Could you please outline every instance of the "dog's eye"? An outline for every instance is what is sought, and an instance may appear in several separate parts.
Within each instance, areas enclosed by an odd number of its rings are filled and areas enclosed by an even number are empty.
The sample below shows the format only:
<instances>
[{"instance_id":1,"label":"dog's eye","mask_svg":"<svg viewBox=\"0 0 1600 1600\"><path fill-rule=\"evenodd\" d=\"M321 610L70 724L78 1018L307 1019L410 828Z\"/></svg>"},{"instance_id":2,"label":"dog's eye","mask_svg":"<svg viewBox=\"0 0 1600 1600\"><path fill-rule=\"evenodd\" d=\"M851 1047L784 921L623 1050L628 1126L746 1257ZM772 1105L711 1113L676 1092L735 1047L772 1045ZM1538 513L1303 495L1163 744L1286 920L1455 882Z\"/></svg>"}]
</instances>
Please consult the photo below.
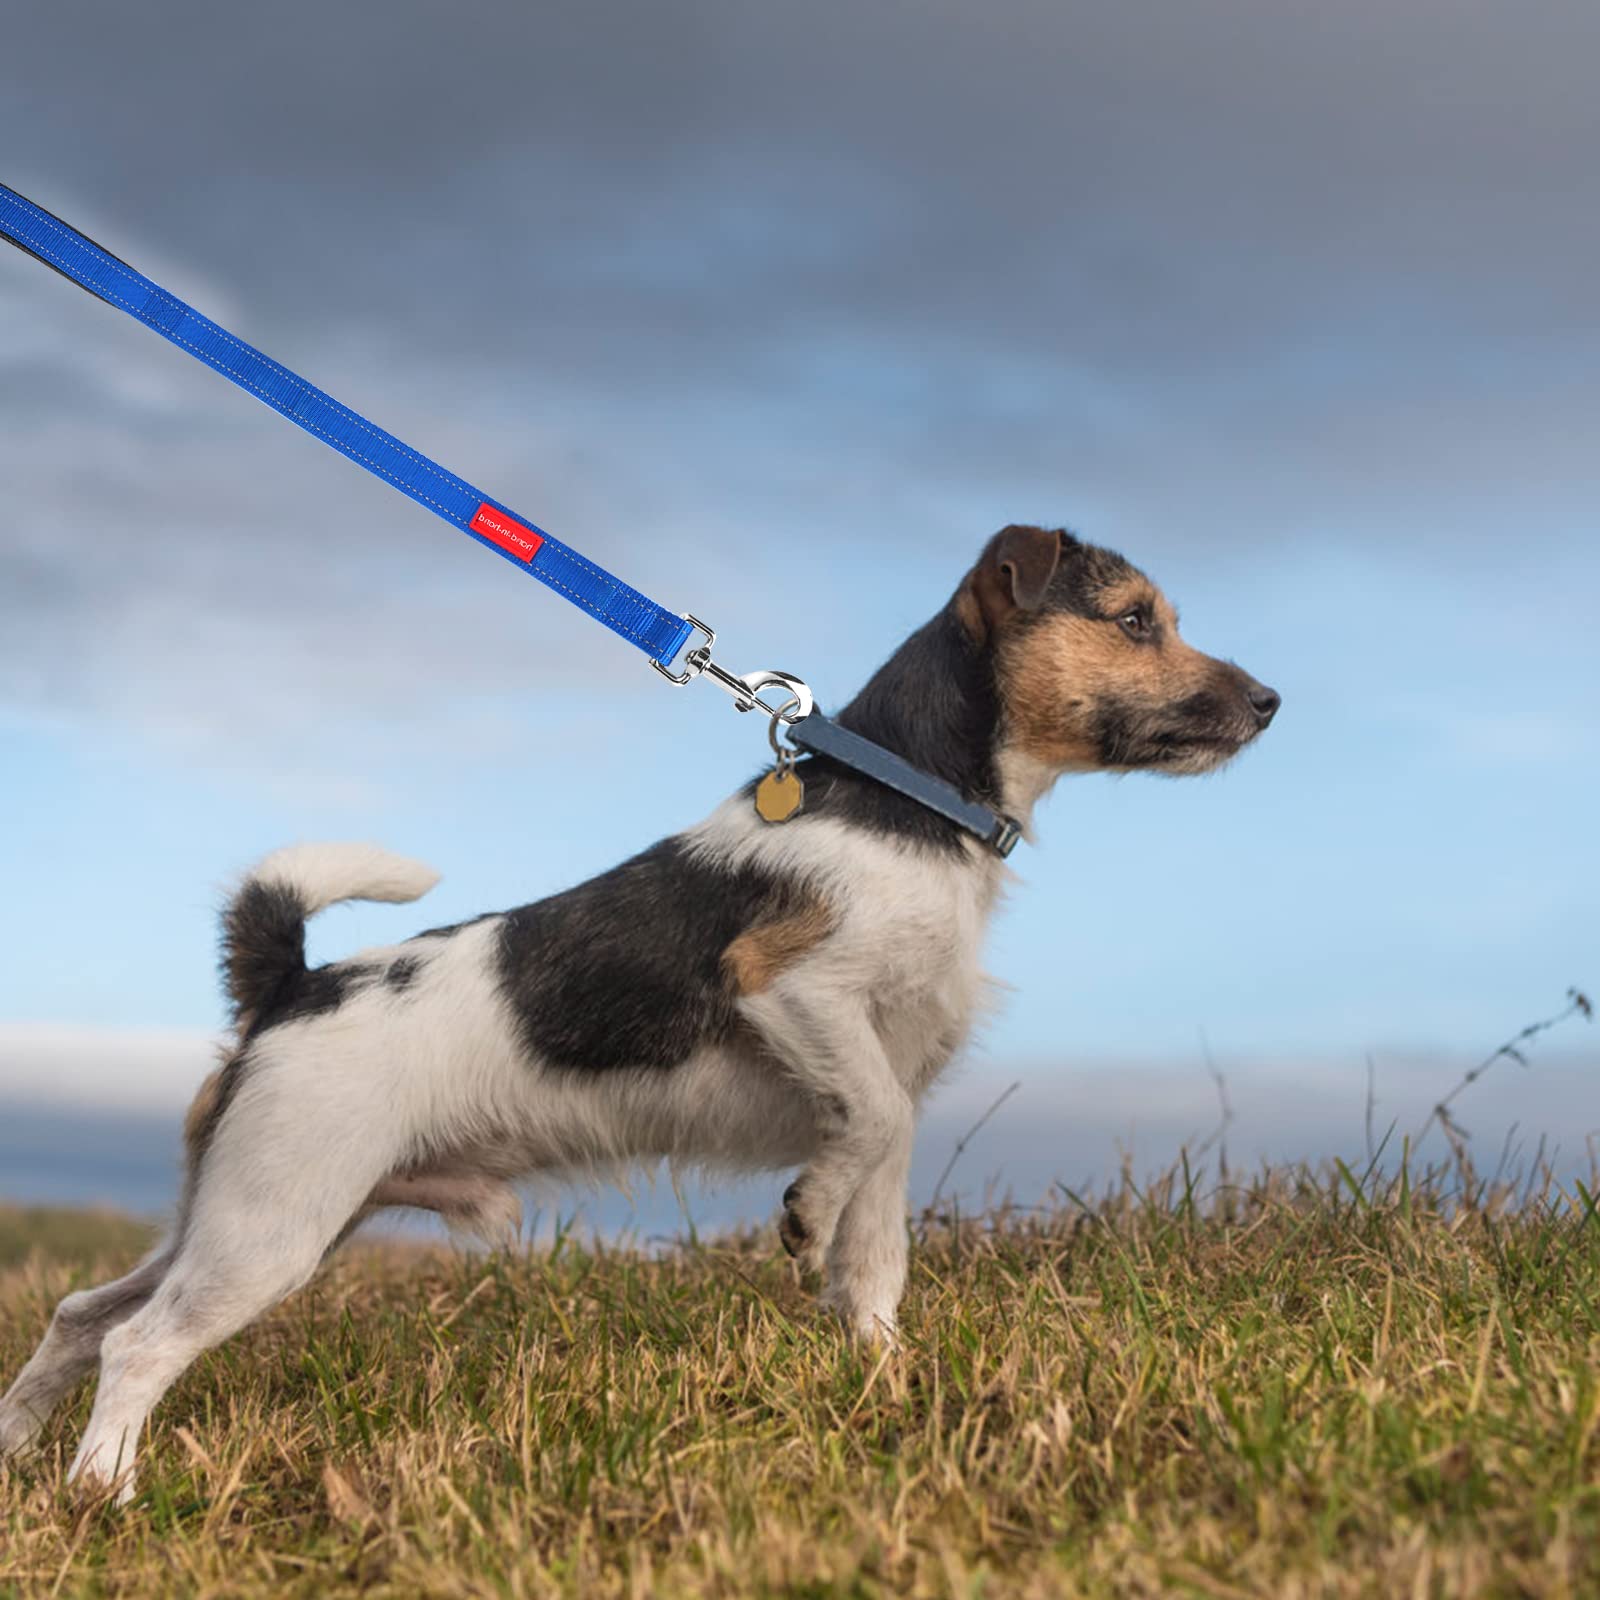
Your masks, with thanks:
<instances>
[{"instance_id":1,"label":"dog's eye","mask_svg":"<svg viewBox=\"0 0 1600 1600\"><path fill-rule=\"evenodd\" d=\"M1125 614L1117 619L1120 627L1130 638L1143 639L1149 636L1150 630L1149 620L1145 613L1136 609Z\"/></svg>"}]
</instances>

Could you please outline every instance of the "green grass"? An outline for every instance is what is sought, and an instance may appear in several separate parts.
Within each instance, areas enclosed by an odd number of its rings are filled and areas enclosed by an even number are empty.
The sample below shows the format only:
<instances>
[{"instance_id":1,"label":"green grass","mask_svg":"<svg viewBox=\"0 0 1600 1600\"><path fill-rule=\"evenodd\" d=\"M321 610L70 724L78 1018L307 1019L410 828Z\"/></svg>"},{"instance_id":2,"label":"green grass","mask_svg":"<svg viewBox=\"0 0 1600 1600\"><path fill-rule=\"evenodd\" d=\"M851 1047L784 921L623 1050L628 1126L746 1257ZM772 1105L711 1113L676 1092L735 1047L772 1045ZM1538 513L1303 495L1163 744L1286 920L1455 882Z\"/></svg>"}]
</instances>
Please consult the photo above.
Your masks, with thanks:
<instances>
[{"instance_id":1,"label":"green grass","mask_svg":"<svg viewBox=\"0 0 1600 1600\"><path fill-rule=\"evenodd\" d=\"M120 1261L134 1259L152 1244L157 1234L153 1227L109 1211L91 1211L43 1207L17 1207L0 1205L0 1269L14 1268L33 1254L55 1262L78 1262L86 1265L110 1255Z\"/></svg>"},{"instance_id":2,"label":"green grass","mask_svg":"<svg viewBox=\"0 0 1600 1600\"><path fill-rule=\"evenodd\" d=\"M1441 1178L1386 1183L1337 1169L1274 1173L1200 1197L1178 1172L1142 1194L1130 1184L1088 1206L935 1224L914 1252L903 1351L888 1357L852 1345L820 1314L771 1234L651 1256L561 1244L552 1255L486 1257L360 1245L274 1314L197 1364L155 1414L137 1502L124 1512L65 1492L62 1470L87 1414L87 1393L49 1426L39 1455L0 1471L0 1593L708 1596L1592 1595L1600 1592L1600 1222L1587 1190L1448 1200ZM16 1370L63 1292L129 1260L132 1241L116 1229L91 1272L80 1235L0 1271L0 1374Z\"/></svg>"}]
</instances>

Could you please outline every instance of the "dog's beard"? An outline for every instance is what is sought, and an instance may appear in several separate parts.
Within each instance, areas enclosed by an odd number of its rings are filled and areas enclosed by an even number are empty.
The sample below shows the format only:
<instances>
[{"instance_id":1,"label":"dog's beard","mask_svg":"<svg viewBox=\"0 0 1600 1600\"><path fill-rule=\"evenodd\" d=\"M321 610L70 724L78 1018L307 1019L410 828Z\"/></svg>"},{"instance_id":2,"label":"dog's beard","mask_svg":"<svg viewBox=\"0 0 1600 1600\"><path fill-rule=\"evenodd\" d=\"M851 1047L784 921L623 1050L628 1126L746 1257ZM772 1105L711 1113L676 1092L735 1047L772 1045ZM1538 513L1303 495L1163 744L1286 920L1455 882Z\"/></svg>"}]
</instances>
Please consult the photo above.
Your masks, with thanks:
<instances>
[{"instance_id":1,"label":"dog's beard","mask_svg":"<svg viewBox=\"0 0 1600 1600\"><path fill-rule=\"evenodd\" d=\"M1216 770L1232 759L1260 731L1226 715L1175 718L1157 711L1143 712L1123 705L1100 717L1096 731L1101 769L1116 772L1152 771L1173 776L1202 774Z\"/></svg>"},{"instance_id":2,"label":"dog's beard","mask_svg":"<svg viewBox=\"0 0 1600 1600\"><path fill-rule=\"evenodd\" d=\"M1250 740L1224 737L1202 737L1176 740L1160 746L1153 760L1143 764L1148 769L1174 776L1200 775L1218 770L1236 756Z\"/></svg>"}]
</instances>

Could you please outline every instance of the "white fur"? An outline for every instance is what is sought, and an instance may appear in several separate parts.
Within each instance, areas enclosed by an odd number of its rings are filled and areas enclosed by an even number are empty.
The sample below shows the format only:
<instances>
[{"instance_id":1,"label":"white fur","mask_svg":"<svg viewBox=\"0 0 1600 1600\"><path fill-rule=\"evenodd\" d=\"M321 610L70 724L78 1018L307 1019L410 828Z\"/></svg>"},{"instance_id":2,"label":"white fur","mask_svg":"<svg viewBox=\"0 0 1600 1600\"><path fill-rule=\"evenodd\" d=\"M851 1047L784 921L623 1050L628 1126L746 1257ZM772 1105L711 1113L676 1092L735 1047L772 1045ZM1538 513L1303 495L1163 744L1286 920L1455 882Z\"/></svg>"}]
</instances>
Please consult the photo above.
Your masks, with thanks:
<instances>
[{"instance_id":1,"label":"white fur","mask_svg":"<svg viewBox=\"0 0 1600 1600\"><path fill-rule=\"evenodd\" d=\"M1016 745L1003 745L996 751L996 768L1000 791L1000 809L1022 822L1025 840L1035 841L1032 825L1033 812L1037 804L1053 787L1060 778L1070 773L1084 773L1097 770L1090 762L1063 765L1044 762Z\"/></svg>"},{"instance_id":2,"label":"white fur","mask_svg":"<svg viewBox=\"0 0 1600 1600\"><path fill-rule=\"evenodd\" d=\"M440 875L425 865L366 843L324 843L287 846L271 853L246 876L266 884L288 888L300 898L308 916L334 904L353 899L403 904L420 898L438 883Z\"/></svg>"}]
</instances>

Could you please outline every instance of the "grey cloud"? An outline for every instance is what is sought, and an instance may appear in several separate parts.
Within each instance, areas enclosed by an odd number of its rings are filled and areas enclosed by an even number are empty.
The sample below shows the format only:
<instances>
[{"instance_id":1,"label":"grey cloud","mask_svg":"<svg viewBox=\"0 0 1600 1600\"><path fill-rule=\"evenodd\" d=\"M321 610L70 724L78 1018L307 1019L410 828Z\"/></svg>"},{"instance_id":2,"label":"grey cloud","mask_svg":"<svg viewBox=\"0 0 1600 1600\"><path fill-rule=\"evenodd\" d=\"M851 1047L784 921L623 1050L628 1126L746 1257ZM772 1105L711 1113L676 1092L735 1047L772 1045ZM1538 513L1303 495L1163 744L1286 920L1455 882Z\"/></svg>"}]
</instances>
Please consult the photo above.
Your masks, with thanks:
<instances>
[{"instance_id":1,"label":"grey cloud","mask_svg":"<svg viewBox=\"0 0 1600 1600\"><path fill-rule=\"evenodd\" d=\"M1312 479L1334 475L1313 447L1329 416L1361 418L1394 398L1420 412L1468 387L1503 396L1500 425L1523 421L1514 378L1558 343L1594 345L1588 286L1600 242L1592 151L1600 120L1586 74L1600 22L1576 4L1516 17L1493 5L1283 7L1252 3L1105 8L1049 5L757 8L726 4L388 8L380 45L360 7L314 8L301 1L247 18L167 5L162 29L120 8L36 8L15 43L17 141L61 174L68 192L137 239L180 242L206 273L240 286L262 331L310 351L335 327L378 347L401 333L414 360L511 375L603 430L622 406L722 416L748 408L779 429L784 395L822 414L818 431L835 447L875 420L874 441L904 471L925 470L965 440L974 477L1033 461L1060 485L1096 465L1071 442L1125 406L1134 438L1106 439L1108 477L1153 447L1221 434L1217 456L1236 465L1241 428L1264 429ZM920 439L899 438L867 370L899 372L922 420ZM1010 415L985 392L992 368L1030 379L1035 404ZM1437 368L1464 339L1484 352L1475 371ZM88 140L114 128L137 128L88 159ZM39 87L73 83L71 102Z\"/></svg>"},{"instance_id":2,"label":"grey cloud","mask_svg":"<svg viewBox=\"0 0 1600 1600\"><path fill-rule=\"evenodd\" d=\"M944 574L1000 521L1106 516L1152 560L1197 541L1236 561L1336 528L1350 542L1394 537L1490 561L1510 520L1527 552L1569 536L1558 507L1600 490L1592 285L1600 252L1599 101L1591 92L1600 16L1590 5L1219 3L749 6L732 2L384 6L285 4L242 10L167 0L153 8L67 2L18 8L0 67L0 136L13 182L331 390L666 600L778 593L784 564L746 553L753 539L805 535L822 553L912 537ZM316 678L350 659L371 669L364 707L400 686L424 702L462 682L418 671L403 640L430 637L437 657L512 662L536 599L291 430L58 279L6 254L0 268L0 687L67 707L176 696L206 729L286 701L274 673L196 682L186 636L215 633ZM596 673L624 670L608 640L564 616L546 630ZM121 557L89 572L40 507ZM31 652L70 642L71 669L43 675Z\"/></svg>"},{"instance_id":3,"label":"grey cloud","mask_svg":"<svg viewBox=\"0 0 1600 1600\"><path fill-rule=\"evenodd\" d=\"M281 289L302 316L293 273L248 247L262 221L310 251L323 283L341 262L384 279L411 276L415 236L429 232L455 283L499 284L510 261L529 283L588 294L592 263L657 240L706 259L706 273L645 272L638 289L694 298L711 310L768 285L768 299L840 267L864 309L973 312L986 286L1003 317L1028 309L998 299L1018 288L1101 289L1204 342L1224 330L1184 314L1212 302L1260 317L1265 286L1303 312L1384 286L1391 305L1424 318L1461 286L1583 293L1582 257L1559 246L1596 241L1594 212L1570 202L1591 188L1597 114L1588 77L1600 21L1576 3L1515 15L1489 3L1272 7L1257 0L1115 8L1044 4L757 8L736 4L386 7L381 37L364 9L298 3L231 17L199 5L163 5L159 20L114 6L33 8L11 40L17 91L8 99L33 148L81 174L107 212L204 239L221 263ZM791 275L770 277L765 244L798 237L836 247L799 246ZM1106 319L1089 309L1073 322L1091 340ZM1417 276L1422 264L1450 268L1448 285ZM753 228L758 249L741 254L741 227ZM916 277L896 270L916 247Z\"/></svg>"}]
</instances>

